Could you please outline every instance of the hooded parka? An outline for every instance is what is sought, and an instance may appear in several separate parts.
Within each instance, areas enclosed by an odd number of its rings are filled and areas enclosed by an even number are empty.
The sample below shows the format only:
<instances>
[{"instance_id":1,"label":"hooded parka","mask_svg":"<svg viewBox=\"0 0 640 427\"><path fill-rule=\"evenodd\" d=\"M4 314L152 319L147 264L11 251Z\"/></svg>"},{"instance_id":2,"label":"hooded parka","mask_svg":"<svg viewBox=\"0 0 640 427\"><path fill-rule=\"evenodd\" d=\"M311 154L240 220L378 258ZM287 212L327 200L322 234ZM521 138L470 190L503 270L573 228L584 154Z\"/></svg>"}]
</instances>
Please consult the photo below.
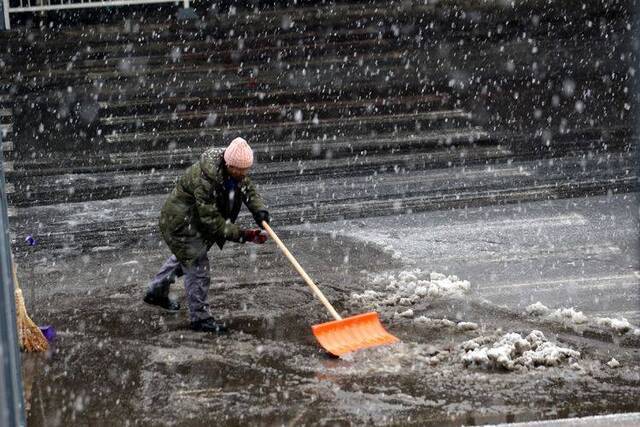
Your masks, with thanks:
<instances>
[{"instance_id":1,"label":"hooded parka","mask_svg":"<svg viewBox=\"0 0 640 427\"><path fill-rule=\"evenodd\" d=\"M162 208L159 223L161 235L173 253L180 262L189 266L215 243L222 249L226 240L240 242L242 238L241 230L235 223L243 202L254 216L260 211L265 209L263 200L248 176L236 184L228 173L223 158L224 151L218 148L211 148L204 152L196 163L189 167L178 181Z\"/></svg>"}]
</instances>

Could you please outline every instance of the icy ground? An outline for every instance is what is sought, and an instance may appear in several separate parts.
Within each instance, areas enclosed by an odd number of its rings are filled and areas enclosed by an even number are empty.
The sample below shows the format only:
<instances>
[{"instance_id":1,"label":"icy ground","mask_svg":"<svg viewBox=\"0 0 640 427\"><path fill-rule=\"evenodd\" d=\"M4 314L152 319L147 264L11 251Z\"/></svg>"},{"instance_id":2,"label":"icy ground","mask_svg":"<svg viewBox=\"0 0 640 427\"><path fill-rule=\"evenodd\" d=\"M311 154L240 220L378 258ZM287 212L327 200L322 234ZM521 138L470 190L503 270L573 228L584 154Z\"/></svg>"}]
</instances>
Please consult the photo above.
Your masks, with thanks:
<instances>
[{"instance_id":1,"label":"icy ground","mask_svg":"<svg viewBox=\"0 0 640 427\"><path fill-rule=\"evenodd\" d=\"M517 371L558 367L566 371L584 372L578 339L568 339L569 346L549 340L538 330L527 332L507 322L496 331L487 331L487 325L467 321L467 313L458 310L452 318L438 318L430 313L430 307L440 298L481 302L488 309L496 306L534 323L549 325L556 330L571 331L578 337L596 337L606 342L607 355L598 362L612 369L621 367L616 355L633 353L637 359L640 342L640 329L624 316L640 321L640 275L638 271L637 207L635 194L578 200L529 203L513 206L480 208L366 219L296 227L300 230L328 233L332 236L347 236L377 245L393 259L401 261L403 267L378 273L363 272L371 285L363 292L351 293L351 305L393 312L393 319L411 321L418 327L428 327L444 335L472 331L480 335L458 345L457 350L413 355L417 359L423 358L432 365L460 359L466 368ZM523 302L538 301L523 308ZM553 309L541 303L539 299L546 301Z\"/></svg>"},{"instance_id":2,"label":"icy ground","mask_svg":"<svg viewBox=\"0 0 640 427\"><path fill-rule=\"evenodd\" d=\"M458 252L462 244L475 244L473 231L489 233L480 226L486 222L522 255L526 250L505 236L540 236L527 242L529 248L539 248L550 233L519 227L516 233L497 227L498 219L487 218L482 211L465 210L424 214L423 218L443 216L441 227L453 229L464 216L484 220L463 227L468 241L451 242L449 252L433 257L433 248L443 236L425 223L420 233L396 234L403 230L391 227L375 243L361 237L384 222L418 224L416 216L372 219L357 225L339 224L355 237L343 236L326 223L292 231L273 224L294 255L344 317L375 309L387 329L402 339L400 344L357 352L342 358L330 358L318 347L309 328L330 318L272 242L262 246L233 245L210 253L213 280L209 295L212 312L232 328L229 335L216 338L188 331L186 310L171 315L141 302L146 283L169 253L160 241L144 242L115 251L51 258L44 251L20 260L19 278L24 285L30 312L37 322L55 324L60 336L46 356L25 355L25 382L30 425L110 424L133 425L290 424L453 425L542 419L638 411L638 400L628 398L640 391L640 342L631 329L624 333L588 321L578 327L527 312L525 308L539 301L551 310L572 307L588 318L622 319L619 314L579 303L585 299L560 300L553 306L544 292L518 298L527 304L497 305L482 290L481 269L461 268L487 252ZM531 277L509 263L494 266L492 284L523 283ZM605 232L592 225L587 226L610 246L624 244L624 239L606 234L625 232L621 226ZM624 265L611 265L605 274L627 275ZM185 305L181 280L172 292ZM584 234L573 239L575 245L590 237ZM532 292L533 288L517 287L518 292ZM523 212L531 207L505 207ZM633 325L634 315L623 316Z\"/></svg>"},{"instance_id":3,"label":"icy ground","mask_svg":"<svg viewBox=\"0 0 640 427\"><path fill-rule=\"evenodd\" d=\"M640 272L637 229L637 198L635 194L525 203L501 207L482 207L364 219L302 226L295 228L314 233L321 232L350 237L375 244L405 266L401 272L390 271L382 274L397 275L400 282L407 281L400 276L418 272L423 275L437 274L467 283L476 295L496 304L518 311L531 311L532 304L539 303L552 310L572 308L594 318L602 318L599 323L606 326L606 318L612 318L608 327L627 329L640 323Z\"/></svg>"}]
</instances>

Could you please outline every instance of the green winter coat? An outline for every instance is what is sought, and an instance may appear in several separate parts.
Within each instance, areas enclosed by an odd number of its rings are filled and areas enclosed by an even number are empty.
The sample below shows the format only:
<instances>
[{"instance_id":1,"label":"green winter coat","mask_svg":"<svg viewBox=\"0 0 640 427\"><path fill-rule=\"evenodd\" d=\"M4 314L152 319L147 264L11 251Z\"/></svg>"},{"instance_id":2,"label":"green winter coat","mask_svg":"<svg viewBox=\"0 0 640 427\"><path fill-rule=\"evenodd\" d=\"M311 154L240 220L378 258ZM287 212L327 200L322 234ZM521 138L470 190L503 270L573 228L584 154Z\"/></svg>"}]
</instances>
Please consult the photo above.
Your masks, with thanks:
<instances>
[{"instance_id":1,"label":"green winter coat","mask_svg":"<svg viewBox=\"0 0 640 427\"><path fill-rule=\"evenodd\" d=\"M190 265L216 242L221 250L226 240L241 242L241 230L235 223L243 201L254 216L259 211L264 210L264 203L250 179L246 176L237 186L235 196L231 202L229 191L224 188L224 181L229 177L223 159L223 152L216 148L211 148L203 153L198 161L186 170L167 199L161 211L159 224L162 237L178 260L185 265Z\"/></svg>"}]
</instances>

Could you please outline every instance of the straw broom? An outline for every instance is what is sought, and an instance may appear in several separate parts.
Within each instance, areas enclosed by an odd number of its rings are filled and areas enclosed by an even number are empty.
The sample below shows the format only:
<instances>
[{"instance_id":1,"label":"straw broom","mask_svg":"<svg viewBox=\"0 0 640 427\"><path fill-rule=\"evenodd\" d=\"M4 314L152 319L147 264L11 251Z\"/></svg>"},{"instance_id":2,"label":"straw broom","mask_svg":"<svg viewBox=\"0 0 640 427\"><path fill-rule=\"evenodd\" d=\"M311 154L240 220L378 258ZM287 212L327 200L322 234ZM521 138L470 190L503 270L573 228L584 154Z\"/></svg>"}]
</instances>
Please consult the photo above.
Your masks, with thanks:
<instances>
[{"instance_id":1,"label":"straw broom","mask_svg":"<svg viewBox=\"0 0 640 427\"><path fill-rule=\"evenodd\" d=\"M36 324L32 320L27 313L23 295L18 283L15 264L12 264L12 271L15 288L15 298L18 336L20 344L21 350L28 352L41 352L46 351L48 347L48 343L42 332Z\"/></svg>"}]
</instances>

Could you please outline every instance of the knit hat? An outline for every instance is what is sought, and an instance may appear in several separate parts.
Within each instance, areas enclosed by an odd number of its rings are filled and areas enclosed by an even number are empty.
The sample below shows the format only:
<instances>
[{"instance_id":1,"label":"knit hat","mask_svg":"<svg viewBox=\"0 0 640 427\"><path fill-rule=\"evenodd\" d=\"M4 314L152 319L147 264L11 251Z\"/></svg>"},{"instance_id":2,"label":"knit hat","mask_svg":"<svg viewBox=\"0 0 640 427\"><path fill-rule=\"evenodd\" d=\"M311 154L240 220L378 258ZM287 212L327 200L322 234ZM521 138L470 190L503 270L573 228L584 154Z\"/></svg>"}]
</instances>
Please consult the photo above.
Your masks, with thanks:
<instances>
[{"instance_id":1,"label":"knit hat","mask_svg":"<svg viewBox=\"0 0 640 427\"><path fill-rule=\"evenodd\" d=\"M238 137L233 140L226 149L224 153L224 157L225 163L229 166L234 166L242 169L251 167L253 163L253 154L252 150L245 139Z\"/></svg>"}]
</instances>

